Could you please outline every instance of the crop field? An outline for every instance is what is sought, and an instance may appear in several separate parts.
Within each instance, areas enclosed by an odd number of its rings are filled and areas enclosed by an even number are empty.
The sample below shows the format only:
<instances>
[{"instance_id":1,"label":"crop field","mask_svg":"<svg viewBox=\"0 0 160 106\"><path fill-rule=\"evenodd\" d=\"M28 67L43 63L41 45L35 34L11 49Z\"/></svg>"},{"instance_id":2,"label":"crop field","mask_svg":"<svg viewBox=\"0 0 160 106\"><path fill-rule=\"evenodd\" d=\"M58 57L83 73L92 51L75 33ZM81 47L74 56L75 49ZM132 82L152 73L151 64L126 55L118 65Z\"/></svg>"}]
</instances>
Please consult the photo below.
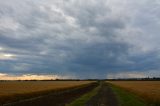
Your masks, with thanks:
<instances>
[{"instance_id":1,"label":"crop field","mask_svg":"<svg viewBox=\"0 0 160 106\"><path fill-rule=\"evenodd\" d=\"M78 86L83 84L87 84L91 82L89 81L77 81L79 82L75 81L21 81L23 82L14 81L10 82L11 81L7 82L0 82L0 97L5 96L16 94L21 94L33 92L48 90L52 90L63 89L70 87L73 87Z\"/></svg>"},{"instance_id":2,"label":"crop field","mask_svg":"<svg viewBox=\"0 0 160 106\"><path fill-rule=\"evenodd\" d=\"M155 104L159 104L160 102L160 81L112 81L108 82L110 83L121 88L123 88L123 89L135 94L144 99L146 102Z\"/></svg>"},{"instance_id":3,"label":"crop field","mask_svg":"<svg viewBox=\"0 0 160 106\"><path fill-rule=\"evenodd\" d=\"M67 89L71 88L75 88L82 85L86 85L93 82L89 81L7 81L5 82L0 82L0 102L10 101L9 100L9 99L13 99L13 98L15 99L17 95L22 95L33 94L39 92L37 93L48 91L58 91Z\"/></svg>"},{"instance_id":4,"label":"crop field","mask_svg":"<svg viewBox=\"0 0 160 106\"><path fill-rule=\"evenodd\" d=\"M0 105L7 106L45 106L43 105L50 106L102 106L100 105L107 106L160 106L160 81L8 81L4 82L0 82Z\"/></svg>"}]
</instances>

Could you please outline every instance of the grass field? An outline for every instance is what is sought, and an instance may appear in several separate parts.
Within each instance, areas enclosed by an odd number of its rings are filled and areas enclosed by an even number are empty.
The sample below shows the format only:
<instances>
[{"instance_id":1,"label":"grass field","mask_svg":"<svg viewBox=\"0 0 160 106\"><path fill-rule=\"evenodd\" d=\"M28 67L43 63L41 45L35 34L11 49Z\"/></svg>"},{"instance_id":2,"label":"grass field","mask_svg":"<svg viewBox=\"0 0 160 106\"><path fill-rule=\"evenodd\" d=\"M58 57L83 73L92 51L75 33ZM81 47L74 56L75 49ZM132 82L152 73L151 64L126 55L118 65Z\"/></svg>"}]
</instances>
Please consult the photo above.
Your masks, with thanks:
<instances>
[{"instance_id":1,"label":"grass field","mask_svg":"<svg viewBox=\"0 0 160 106\"><path fill-rule=\"evenodd\" d=\"M49 91L58 91L67 89L71 88L75 88L79 86L91 83L91 81L9 81L5 82L0 82L0 102L11 101L9 100L16 99L16 95L18 97L19 95L22 96L22 97L19 97L23 99L23 97L22 95L26 96L27 95L32 95L32 96L42 92L43 93Z\"/></svg>"},{"instance_id":2,"label":"grass field","mask_svg":"<svg viewBox=\"0 0 160 106\"><path fill-rule=\"evenodd\" d=\"M121 88L123 88L123 89L133 93L134 94L135 94L145 100L147 103L159 106L160 104L160 81L111 81L108 83L110 83Z\"/></svg>"}]
</instances>

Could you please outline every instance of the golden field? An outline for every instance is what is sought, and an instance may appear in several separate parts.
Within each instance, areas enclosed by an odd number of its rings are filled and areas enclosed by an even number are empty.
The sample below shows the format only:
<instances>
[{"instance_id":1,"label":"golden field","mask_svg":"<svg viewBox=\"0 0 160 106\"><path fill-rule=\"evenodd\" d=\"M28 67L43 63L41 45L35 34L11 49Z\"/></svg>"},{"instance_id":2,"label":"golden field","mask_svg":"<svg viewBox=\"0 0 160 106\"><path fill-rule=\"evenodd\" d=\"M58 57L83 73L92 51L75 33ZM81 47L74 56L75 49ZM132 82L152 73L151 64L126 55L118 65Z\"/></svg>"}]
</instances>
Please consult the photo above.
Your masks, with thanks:
<instances>
[{"instance_id":1,"label":"golden field","mask_svg":"<svg viewBox=\"0 0 160 106\"><path fill-rule=\"evenodd\" d=\"M5 82L0 82L0 102L9 101L7 100L12 100L12 98L15 99L17 95L25 95L25 97L28 94L32 95L30 94L34 93L33 94L37 92L39 93L45 91L54 91L66 89L72 88L87 84L92 83L91 81L7 81Z\"/></svg>"},{"instance_id":2,"label":"golden field","mask_svg":"<svg viewBox=\"0 0 160 106\"><path fill-rule=\"evenodd\" d=\"M113 84L114 85L118 86L135 94L141 97L148 102L155 103L160 103L160 81L110 81L109 83Z\"/></svg>"}]
</instances>

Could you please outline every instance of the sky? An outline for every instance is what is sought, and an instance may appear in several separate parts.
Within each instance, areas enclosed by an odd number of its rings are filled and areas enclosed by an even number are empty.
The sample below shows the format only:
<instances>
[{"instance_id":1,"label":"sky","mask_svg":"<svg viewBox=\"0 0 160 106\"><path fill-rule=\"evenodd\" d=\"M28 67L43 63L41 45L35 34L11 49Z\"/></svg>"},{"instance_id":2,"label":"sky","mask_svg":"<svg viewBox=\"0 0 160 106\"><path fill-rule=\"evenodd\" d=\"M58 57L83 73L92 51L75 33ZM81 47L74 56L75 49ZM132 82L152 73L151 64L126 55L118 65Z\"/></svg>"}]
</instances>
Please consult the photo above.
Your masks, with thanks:
<instances>
[{"instance_id":1,"label":"sky","mask_svg":"<svg viewBox=\"0 0 160 106\"><path fill-rule=\"evenodd\" d=\"M0 0L0 79L45 79L68 78L78 78L82 79L87 78L125 78L150 77L160 77L160 4L160 0Z\"/></svg>"}]
</instances>

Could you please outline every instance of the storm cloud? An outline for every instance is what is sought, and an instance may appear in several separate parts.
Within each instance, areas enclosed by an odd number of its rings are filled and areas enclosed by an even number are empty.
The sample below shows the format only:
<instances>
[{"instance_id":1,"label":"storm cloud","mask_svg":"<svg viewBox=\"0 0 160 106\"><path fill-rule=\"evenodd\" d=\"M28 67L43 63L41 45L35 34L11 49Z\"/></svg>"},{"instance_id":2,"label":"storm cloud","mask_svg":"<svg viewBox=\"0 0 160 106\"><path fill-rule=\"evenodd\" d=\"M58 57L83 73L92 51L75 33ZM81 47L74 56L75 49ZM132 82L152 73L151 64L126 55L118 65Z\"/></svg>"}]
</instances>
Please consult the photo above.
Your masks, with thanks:
<instances>
[{"instance_id":1,"label":"storm cloud","mask_svg":"<svg viewBox=\"0 0 160 106\"><path fill-rule=\"evenodd\" d=\"M125 77L133 75L137 78L138 73L144 74L140 76L145 76L145 73L151 73L152 76L160 76L160 47L159 49L160 41L160 2L157 0L152 1L150 0L122 0L86 0L33 0L7 0L3 1L0 1L0 73L17 75L32 74L51 74L59 76L70 76L76 78L102 78L122 76L122 73L128 73ZM154 75L152 73L154 69ZM136 73L136 74L129 74L131 73Z\"/></svg>"}]
</instances>

